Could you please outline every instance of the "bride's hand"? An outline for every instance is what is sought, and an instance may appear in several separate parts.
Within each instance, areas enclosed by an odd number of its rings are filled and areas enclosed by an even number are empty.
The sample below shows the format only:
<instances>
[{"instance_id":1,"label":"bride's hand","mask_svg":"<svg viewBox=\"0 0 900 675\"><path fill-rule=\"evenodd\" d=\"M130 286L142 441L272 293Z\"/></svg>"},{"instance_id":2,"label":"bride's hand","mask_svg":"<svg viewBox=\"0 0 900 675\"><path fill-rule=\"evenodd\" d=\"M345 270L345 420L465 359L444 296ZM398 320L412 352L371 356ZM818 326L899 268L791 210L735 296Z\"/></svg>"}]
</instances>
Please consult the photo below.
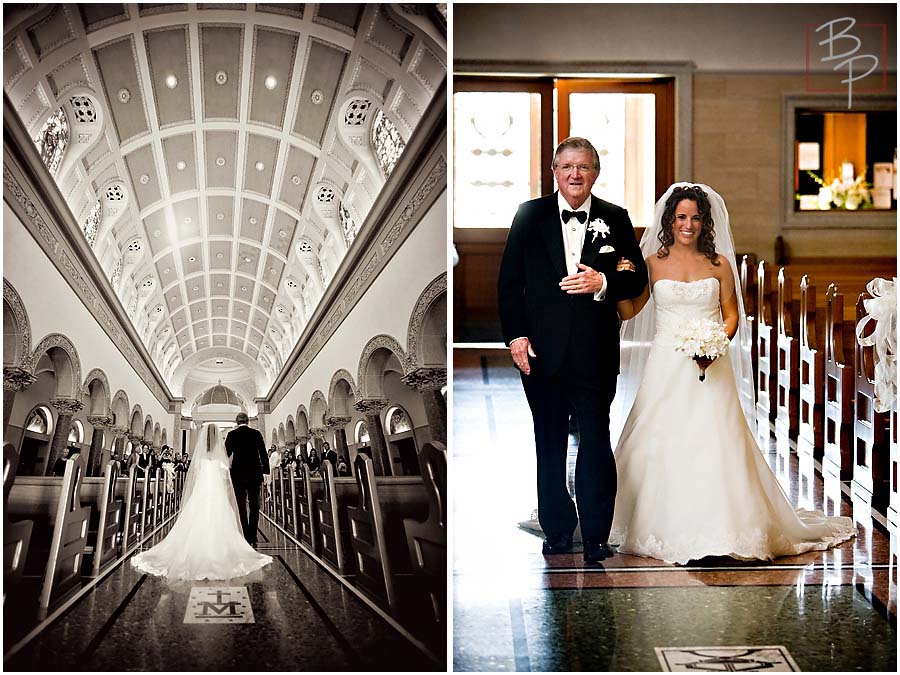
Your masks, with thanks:
<instances>
[{"instance_id":1,"label":"bride's hand","mask_svg":"<svg viewBox=\"0 0 900 675\"><path fill-rule=\"evenodd\" d=\"M623 257L618 261L616 269L617 272L627 271L634 272L636 271L636 269L633 262Z\"/></svg>"}]
</instances>

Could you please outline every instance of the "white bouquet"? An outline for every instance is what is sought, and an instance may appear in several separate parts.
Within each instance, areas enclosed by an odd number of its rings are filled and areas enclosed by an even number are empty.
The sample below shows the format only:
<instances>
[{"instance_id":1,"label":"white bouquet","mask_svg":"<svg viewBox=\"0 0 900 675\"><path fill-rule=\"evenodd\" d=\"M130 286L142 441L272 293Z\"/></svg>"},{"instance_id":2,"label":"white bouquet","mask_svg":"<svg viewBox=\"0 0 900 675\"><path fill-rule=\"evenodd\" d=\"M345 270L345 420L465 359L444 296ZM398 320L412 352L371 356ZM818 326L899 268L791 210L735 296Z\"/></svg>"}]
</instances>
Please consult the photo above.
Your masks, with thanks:
<instances>
[{"instance_id":1,"label":"white bouquet","mask_svg":"<svg viewBox=\"0 0 900 675\"><path fill-rule=\"evenodd\" d=\"M730 343L725 328L724 324L707 319L701 319L688 320L681 324L675 332L676 350L687 354L697 363L701 370L700 381L704 381L706 369L711 365L714 360L727 354Z\"/></svg>"}]
</instances>

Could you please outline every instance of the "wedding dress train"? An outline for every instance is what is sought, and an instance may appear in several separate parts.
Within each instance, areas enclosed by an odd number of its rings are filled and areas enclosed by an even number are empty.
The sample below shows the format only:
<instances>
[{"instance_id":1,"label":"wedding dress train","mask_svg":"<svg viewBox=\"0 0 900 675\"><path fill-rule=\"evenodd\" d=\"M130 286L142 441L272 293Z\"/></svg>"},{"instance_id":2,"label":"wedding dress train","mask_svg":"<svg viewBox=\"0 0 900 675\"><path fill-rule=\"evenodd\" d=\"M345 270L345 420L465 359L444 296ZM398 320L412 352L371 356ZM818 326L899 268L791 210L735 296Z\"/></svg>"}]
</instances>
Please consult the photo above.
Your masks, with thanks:
<instances>
[{"instance_id":1,"label":"wedding dress train","mask_svg":"<svg viewBox=\"0 0 900 675\"><path fill-rule=\"evenodd\" d=\"M166 537L154 547L133 557L130 563L137 569L148 574L166 577L171 580L221 580L242 577L272 562L272 557L257 552L244 538L239 518L226 455L217 437L212 441L213 451L206 453L205 433L211 433L204 427L190 470L197 473L187 479L181 510L176 522Z\"/></svg>"},{"instance_id":2,"label":"wedding dress train","mask_svg":"<svg viewBox=\"0 0 900 675\"><path fill-rule=\"evenodd\" d=\"M712 363L702 383L698 367L686 354L676 351L674 335L680 323L689 318L705 318L720 322L719 281L713 278L689 282L658 280L653 287L656 316L656 331L639 388L615 452L618 486L610 543L619 544L619 552L656 558L672 563L684 563L707 556L725 555L741 559L767 559L829 548L855 535L855 528L850 517L827 517L819 511L794 510L759 448L743 413L733 371L726 357Z\"/></svg>"}]
</instances>

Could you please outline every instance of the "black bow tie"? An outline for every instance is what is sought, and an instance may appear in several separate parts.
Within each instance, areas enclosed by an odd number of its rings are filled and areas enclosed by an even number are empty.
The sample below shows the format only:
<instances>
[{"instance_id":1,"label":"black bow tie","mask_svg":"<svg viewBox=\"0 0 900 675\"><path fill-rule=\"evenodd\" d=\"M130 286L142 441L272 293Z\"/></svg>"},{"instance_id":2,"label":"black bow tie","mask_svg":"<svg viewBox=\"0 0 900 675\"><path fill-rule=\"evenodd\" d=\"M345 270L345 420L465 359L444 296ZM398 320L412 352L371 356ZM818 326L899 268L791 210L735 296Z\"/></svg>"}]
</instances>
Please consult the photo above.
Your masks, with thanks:
<instances>
[{"instance_id":1,"label":"black bow tie","mask_svg":"<svg viewBox=\"0 0 900 675\"><path fill-rule=\"evenodd\" d=\"M583 211L577 211L563 210L561 215L563 222L567 223L572 217L576 218L579 222L579 223L583 224L586 222L588 214Z\"/></svg>"}]
</instances>

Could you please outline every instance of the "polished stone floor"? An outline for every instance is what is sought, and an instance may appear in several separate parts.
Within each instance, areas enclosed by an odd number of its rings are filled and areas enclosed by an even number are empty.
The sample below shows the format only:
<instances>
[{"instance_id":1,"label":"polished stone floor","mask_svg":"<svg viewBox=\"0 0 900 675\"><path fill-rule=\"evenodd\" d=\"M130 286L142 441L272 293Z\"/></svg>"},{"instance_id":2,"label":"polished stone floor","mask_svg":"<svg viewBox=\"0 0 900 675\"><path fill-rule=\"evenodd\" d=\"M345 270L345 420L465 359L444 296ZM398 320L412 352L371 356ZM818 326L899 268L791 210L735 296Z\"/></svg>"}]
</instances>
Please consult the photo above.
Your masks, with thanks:
<instances>
[{"instance_id":1,"label":"polished stone floor","mask_svg":"<svg viewBox=\"0 0 900 675\"><path fill-rule=\"evenodd\" d=\"M76 671L430 671L446 669L443 662L437 664L292 542L262 519L259 550L275 558L272 564L246 577L220 582L202 581L176 585L136 571L126 561L25 646L11 654L24 632L16 636L14 608L4 605L4 670ZM224 608L229 601L237 602L234 611Z\"/></svg>"},{"instance_id":2,"label":"polished stone floor","mask_svg":"<svg viewBox=\"0 0 900 675\"><path fill-rule=\"evenodd\" d=\"M683 567L635 556L616 555L598 568L584 568L580 552L544 558L540 553L541 539L517 526L535 507L535 464L531 419L518 376L506 350L454 349L452 482L454 486L453 668L457 671L535 670L662 671L658 650L670 648L736 647L735 654L750 654L752 647L781 646L801 671L895 671L897 666L896 599L897 537L889 535L865 504L851 502L838 485L829 485L832 510L856 518L860 536L836 549L763 562L741 562L727 558L707 558ZM827 492L820 475L799 464L796 454L778 454L774 438L762 444L785 490L798 506L821 508ZM693 664L688 670L754 670L751 657L714 659L714 665ZM694 650L688 656L695 661L710 658L710 651ZM570 449L570 472L574 470L574 444ZM761 663L757 669L778 670L769 663Z\"/></svg>"}]
</instances>

